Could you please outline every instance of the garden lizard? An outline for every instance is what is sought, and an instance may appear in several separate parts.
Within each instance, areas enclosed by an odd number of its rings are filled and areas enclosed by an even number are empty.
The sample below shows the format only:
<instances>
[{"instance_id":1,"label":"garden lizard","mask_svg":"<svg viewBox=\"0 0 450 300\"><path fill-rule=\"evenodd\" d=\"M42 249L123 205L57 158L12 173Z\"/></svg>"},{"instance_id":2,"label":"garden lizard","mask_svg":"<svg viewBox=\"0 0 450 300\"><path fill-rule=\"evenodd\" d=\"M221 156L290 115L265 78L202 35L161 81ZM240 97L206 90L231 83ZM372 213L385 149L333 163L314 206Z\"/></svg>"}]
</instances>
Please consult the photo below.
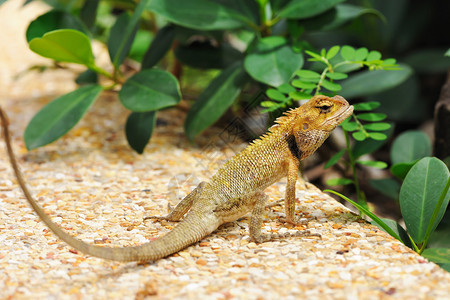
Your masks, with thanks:
<instances>
[{"instance_id":1,"label":"garden lizard","mask_svg":"<svg viewBox=\"0 0 450 300\"><path fill-rule=\"evenodd\" d=\"M263 192L267 187L284 177L287 177L285 200L286 221L295 224L295 184L297 180L300 161L312 154L338 125L353 113L353 107L341 96L330 97L318 95L299 107L291 110L276 120L276 124L265 134L251 143L248 147L225 163L209 181L201 183L189 194L165 217L149 217L174 221L182 220L174 229L158 239L138 246L122 247L104 247L89 244L72 236L61 229L42 209L32 197L19 170L11 145L6 115L0 108L0 113L8 155L19 184L28 202L46 225L61 239L74 248L86 254L106 259L120 261L153 261L177 252L197 242L214 231L222 224L233 221L251 212L249 228L251 238L258 243L271 238L261 233L264 210L268 196Z\"/></svg>"}]
</instances>

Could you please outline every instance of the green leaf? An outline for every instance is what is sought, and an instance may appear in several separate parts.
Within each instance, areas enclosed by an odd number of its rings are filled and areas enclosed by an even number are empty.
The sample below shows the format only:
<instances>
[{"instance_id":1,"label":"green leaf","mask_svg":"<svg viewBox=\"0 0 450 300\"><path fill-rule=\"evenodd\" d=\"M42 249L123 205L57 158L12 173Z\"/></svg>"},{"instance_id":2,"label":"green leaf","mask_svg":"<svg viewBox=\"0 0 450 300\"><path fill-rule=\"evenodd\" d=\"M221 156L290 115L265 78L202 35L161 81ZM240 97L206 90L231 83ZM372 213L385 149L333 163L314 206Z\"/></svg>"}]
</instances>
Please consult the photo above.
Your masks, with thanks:
<instances>
[{"instance_id":1,"label":"green leaf","mask_svg":"<svg viewBox=\"0 0 450 300\"><path fill-rule=\"evenodd\" d=\"M450 67L450 59L444 56L445 49L441 48L433 49L419 50L412 53L402 60L413 68L416 72L431 73L442 73L446 72Z\"/></svg>"},{"instance_id":2,"label":"green leaf","mask_svg":"<svg viewBox=\"0 0 450 300\"><path fill-rule=\"evenodd\" d=\"M314 71L302 69L297 71L296 70L295 74L300 77L303 78L320 79L321 75L318 73Z\"/></svg>"},{"instance_id":3,"label":"green leaf","mask_svg":"<svg viewBox=\"0 0 450 300\"><path fill-rule=\"evenodd\" d=\"M336 164L343 155L345 154L346 150L344 149L342 149L331 157L325 165L324 168L326 169Z\"/></svg>"},{"instance_id":4,"label":"green leaf","mask_svg":"<svg viewBox=\"0 0 450 300\"><path fill-rule=\"evenodd\" d=\"M89 1L85 1L81 9L80 14L80 18L89 29L92 29L94 26L96 18L98 7L100 0L87 0ZM72 28L75 29L77 28Z\"/></svg>"},{"instance_id":5,"label":"green leaf","mask_svg":"<svg viewBox=\"0 0 450 300\"><path fill-rule=\"evenodd\" d=\"M163 108L175 105L181 100L181 94L178 82L173 75L166 71L155 69L148 69L137 73L131 77L124 83L120 92L119 93L119 99L126 108L132 111L137 112L155 111Z\"/></svg>"},{"instance_id":6,"label":"green leaf","mask_svg":"<svg viewBox=\"0 0 450 300\"><path fill-rule=\"evenodd\" d=\"M272 99L278 101L284 101L288 98L284 94L279 91L275 89L268 89L266 92L267 96Z\"/></svg>"},{"instance_id":7,"label":"green leaf","mask_svg":"<svg viewBox=\"0 0 450 300\"><path fill-rule=\"evenodd\" d=\"M344 60L351 61L353 61L355 56L356 51L353 47L345 45L341 49L341 55Z\"/></svg>"},{"instance_id":8,"label":"green leaf","mask_svg":"<svg viewBox=\"0 0 450 300\"><path fill-rule=\"evenodd\" d=\"M293 98L292 99L297 101L309 99L313 96L312 95L304 92L297 91L289 93L289 97Z\"/></svg>"},{"instance_id":9,"label":"green leaf","mask_svg":"<svg viewBox=\"0 0 450 300\"><path fill-rule=\"evenodd\" d=\"M374 132L368 132L369 138L379 141L382 141L387 139L387 137L384 133Z\"/></svg>"},{"instance_id":10,"label":"green leaf","mask_svg":"<svg viewBox=\"0 0 450 300\"><path fill-rule=\"evenodd\" d=\"M334 80L340 80L344 79L348 77L348 75L344 73L334 72L332 73L326 73L326 77L327 77Z\"/></svg>"},{"instance_id":11,"label":"green leaf","mask_svg":"<svg viewBox=\"0 0 450 300\"><path fill-rule=\"evenodd\" d=\"M363 165L380 169L385 169L388 165L387 163L380 161L364 161L358 160L356 162L362 165Z\"/></svg>"},{"instance_id":12,"label":"green leaf","mask_svg":"<svg viewBox=\"0 0 450 300\"><path fill-rule=\"evenodd\" d=\"M59 29L73 29L85 33L87 32L86 28L80 20L73 15L69 13L62 11L55 10L51 10L32 21L29 25L26 32L26 38L28 43L33 39L42 37L45 33Z\"/></svg>"},{"instance_id":13,"label":"green leaf","mask_svg":"<svg viewBox=\"0 0 450 300\"><path fill-rule=\"evenodd\" d=\"M59 97L45 106L35 115L26 128L24 136L26 146L28 150L34 149L50 143L56 140L68 132L84 115L95 101L102 90L102 87L97 85L90 85L79 88L65 95Z\"/></svg>"},{"instance_id":14,"label":"green leaf","mask_svg":"<svg viewBox=\"0 0 450 300\"><path fill-rule=\"evenodd\" d=\"M372 101L370 102L364 102L358 103L353 105L355 111L370 111L375 109L379 107L380 105L380 103L376 101Z\"/></svg>"},{"instance_id":15,"label":"green leaf","mask_svg":"<svg viewBox=\"0 0 450 300\"><path fill-rule=\"evenodd\" d=\"M361 120L375 122L381 121L385 119L387 117L386 114L382 113L363 113L357 115L357 118Z\"/></svg>"},{"instance_id":16,"label":"green leaf","mask_svg":"<svg viewBox=\"0 0 450 300\"><path fill-rule=\"evenodd\" d=\"M354 58L355 61L364 61L368 55L369 53L369 52L366 47L365 49L364 47L362 48L360 48L355 51Z\"/></svg>"},{"instance_id":17,"label":"green leaf","mask_svg":"<svg viewBox=\"0 0 450 300\"><path fill-rule=\"evenodd\" d=\"M302 89L311 90L315 88L316 88L317 85L313 83L307 82L305 82L301 80L293 80L291 84L295 87Z\"/></svg>"},{"instance_id":18,"label":"green leaf","mask_svg":"<svg viewBox=\"0 0 450 300\"><path fill-rule=\"evenodd\" d=\"M416 159L415 161L402 163L398 163L391 166L390 170L393 175L402 180L404 179L409 171L412 167L417 161Z\"/></svg>"},{"instance_id":19,"label":"green leaf","mask_svg":"<svg viewBox=\"0 0 450 300\"><path fill-rule=\"evenodd\" d=\"M127 140L132 149L134 149L137 153L142 154L147 144L151 137L154 128L156 123L156 111L151 111L149 112L132 112L128 117L125 127L125 131Z\"/></svg>"},{"instance_id":20,"label":"green leaf","mask_svg":"<svg viewBox=\"0 0 450 300\"><path fill-rule=\"evenodd\" d=\"M416 163L411 169L406 176L400 191L400 208L408 231L413 240L418 244L423 242L426 238L425 234L428 226L431 221L431 217L441 194L445 187L449 177L449 171L445 164L437 158L425 157ZM447 193L431 228L431 232L436 228L443 216L450 200L450 193Z\"/></svg>"},{"instance_id":21,"label":"green leaf","mask_svg":"<svg viewBox=\"0 0 450 300\"><path fill-rule=\"evenodd\" d=\"M336 56L340 49L340 46L334 46L332 47L327 51L326 58L327 59L329 60Z\"/></svg>"},{"instance_id":22,"label":"green leaf","mask_svg":"<svg viewBox=\"0 0 450 300\"><path fill-rule=\"evenodd\" d=\"M355 122L349 121L342 123L342 128L346 131L350 131L348 132L354 131L358 129L359 129L359 124Z\"/></svg>"},{"instance_id":23,"label":"green leaf","mask_svg":"<svg viewBox=\"0 0 450 300\"><path fill-rule=\"evenodd\" d=\"M46 33L42 38L35 38L29 42L29 46L32 51L44 57L50 58L57 61L81 64L91 67L94 65L94 59L89 38L81 32L70 29L61 29Z\"/></svg>"},{"instance_id":24,"label":"green leaf","mask_svg":"<svg viewBox=\"0 0 450 300\"><path fill-rule=\"evenodd\" d=\"M240 92L242 87L248 80L247 76L241 62L237 62L221 72L200 95L189 111L185 123L185 130L188 138L192 141L198 134L211 125L230 107Z\"/></svg>"},{"instance_id":25,"label":"green leaf","mask_svg":"<svg viewBox=\"0 0 450 300\"><path fill-rule=\"evenodd\" d=\"M315 60L318 61L322 61L322 56L318 54L308 50L305 50L305 54L306 53L312 57L313 58L308 60L313 61Z\"/></svg>"},{"instance_id":26,"label":"green leaf","mask_svg":"<svg viewBox=\"0 0 450 300\"><path fill-rule=\"evenodd\" d=\"M303 19L315 16L324 12L332 8L337 4L346 1L344 0L323 0L319 1L315 0L293 0L280 11L279 16L284 18L293 19Z\"/></svg>"},{"instance_id":27,"label":"green leaf","mask_svg":"<svg viewBox=\"0 0 450 300\"><path fill-rule=\"evenodd\" d=\"M146 69L151 68L156 65L169 50L173 42L175 35L175 27L169 24L159 29L157 33L145 54L142 61L141 65L141 69Z\"/></svg>"},{"instance_id":28,"label":"green leaf","mask_svg":"<svg viewBox=\"0 0 450 300\"><path fill-rule=\"evenodd\" d=\"M247 22L251 23L252 21L245 16L234 10L226 7L217 2L204 0L192 0L188 1L180 0L152 0L149 5L148 8L157 14L164 17L171 22L180 25L193 29L204 30L212 30L235 29L243 26Z\"/></svg>"},{"instance_id":29,"label":"green leaf","mask_svg":"<svg viewBox=\"0 0 450 300\"><path fill-rule=\"evenodd\" d=\"M393 230L379 218L370 211L361 205L357 203L345 196L337 192L330 190L324 190L324 192L327 192L332 193L340 197L350 203L354 206L361 212L365 214L378 224L382 229L395 238L400 241L402 241L402 240L397 233Z\"/></svg>"},{"instance_id":30,"label":"green leaf","mask_svg":"<svg viewBox=\"0 0 450 300\"><path fill-rule=\"evenodd\" d=\"M409 66L405 65L401 65L401 70L392 71L380 70L370 71L366 70L352 76L341 83L342 89L340 95L347 99L366 96L388 90L404 82L413 72Z\"/></svg>"},{"instance_id":31,"label":"green leaf","mask_svg":"<svg viewBox=\"0 0 450 300\"><path fill-rule=\"evenodd\" d=\"M355 158L361 157L361 156L366 154L371 153L377 150L385 144L386 144L386 140L381 140L381 141L370 139L366 139L366 140L359 142L355 143L355 144L352 150L353 154ZM393 132L393 127L391 127L391 128L383 132L387 137L391 136Z\"/></svg>"},{"instance_id":32,"label":"green leaf","mask_svg":"<svg viewBox=\"0 0 450 300\"><path fill-rule=\"evenodd\" d=\"M331 178L326 181L326 184L330 186L342 185L346 185L353 184L353 180L346 178Z\"/></svg>"},{"instance_id":33,"label":"green leaf","mask_svg":"<svg viewBox=\"0 0 450 300\"><path fill-rule=\"evenodd\" d=\"M450 47L445 53L446 58L447 57L450 57Z\"/></svg>"},{"instance_id":34,"label":"green leaf","mask_svg":"<svg viewBox=\"0 0 450 300\"><path fill-rule=\"evenodd\" d=\"M418 131L406 131L398 136L394 141L392 145L390 155L392 164L396 164L406 162L406 163L414 161L423 157L431 155L431 143L428 137L424 132Z\"/></svg>"},{"instance_id":35,"label":"green leaf","mask_svg":"<svg viewBox=\"0 0 450 300\"><path fill-rule=\"evenodd\" d=\"M376 51L372 50L374 51L370 51L366 58L366 61L374 61L381 60L382 55L381 54L380 52Z\"/></svg>"},{"instance_id":36,"label":"green leaf","mask_svg":"<svg viewBox=\"0 0 450 300\"><path fill-rule=\"evenodd\" d=\"M383 178L381 179L370 179L369 182L372 187L376 190L380 192L384 195L389 197L397 201L400 190L400 184L397 179L391 178Z\"/></svg>"},{"instance_id":37,"label":"green leaf","mask_svg":"<svg viewBox=\"0 0 450 300\"><path fill-rule=\"evenodd\" d=\"M277 90L281 92L281 93L288 94L292 92L294 92L297 90L290 85L291 84L285 83L287 84L283 84L278 87Z\"/></svg>"},{"instance_id":38,"label":"green leaf","mask_svg":"<svg viewBox=\"0 0 450 300\"><path fill-rule=\"evenodd\" d=\"M130 14L124 11L117 19L115 23L111 28L107 44L111 61L115 65L116 69L123 61L128 54L130 50L135 36L138 28L138 24L135 24L131 30L129 29L131 22L132 18Z\"/></svg>"},{"instance_id":39,"label":"green leaf","mask_svg":"<svg viewBox=\"0 0 450 300\"><path fill-rule=\"evenodd\" d=\"M325 79L323 80L322 81L322 86L329 90L329 91L336 92L341 90L342 88L340 84L334 83L329 81Z\"/></svg>"},{"instance_id":40,"label":"green leaf","mask_svg":"<svg viewBox=\"0 0 450 300\"><path fill-rule=\"evenodd\" d=\"M75 82L79 85L93 84L97 84L98 82L98 75L95 71L88 69L87 70L79 75L75 80Z\"/></svg>"},{"instance_id":41,"label":"green leaf","mask_svg":"<svg viewBox=\"0 0 450 300\"><path fill-rule=\"evenodd\" d=\"M243 59L243 54L229 44L225 42L217 46L213 46L208 42L202 43L198 42L198 43L177 47L175 50L175 55L178 60L184 64L188 65L195 68L210 69L208 68L222 69L227 67L235 62Z\"/></svg>"},{"instance_id":42,"label":"green leaf","mask_svg":"<svg viewBox=\"0 0 450 300\"><path fill-rule=\"evenodd\" d=\"M422 254L422 256L436 263L441 263L450 264L450 249L448 248L428 248L427 250L426 248Z\"/></svg>"},{"instance_id":43,"label":"green leaf","mask_svg":"<svg viewBox=\"0 0 450 300\"><path fill-rule=\"evenodd\" d=\"M380 131L384 131L390 128L391 128L391 124L382 122L378 123L373 123L365 124L364 127L367 130ZM386 137L385 134L384 136Z\"/></svg>"},{"instance_id":44,"label":"green leaf","mask_svg":"<svg viewBox=\"0 0 450 300\"><path fill-rule=\"evenodd\" d=\"M364 141L367 137L365 133L360 131L356 132L353 132L352 134L353 138L357 141Z\"/></svg>"},{"instance_id":45,"label":"green leaf","mask_svg":"<svg viewBox=\"0 0 450 300\"><path fill-rule=\"evenodd\" d=\"M289 82L295 71L302 67L303 63L303 57L301 53L297 53L287 44L287 40L285 38L278 36L271 36L259 40L253 50L245 57L244 66L249 75L256 80L272 86L277 86Z\"/></svg>"},{"instance_id":46,"label":"green leaf","mask_svg":"<svg viewBox=\"0 0 450 300\"><path fill-rule=\"evenodd\" d=\"M410 239L406 231L400 224L393 220L386 218L381 218L379 219L385 223L388 227L400 237L400 241L407 246L412 249L413 249L413 247ZM372 220L370 223L378 227L382 230L388 233L390 232L388 232L379 225L376 221Z\"/></svg>"}]
</instances>

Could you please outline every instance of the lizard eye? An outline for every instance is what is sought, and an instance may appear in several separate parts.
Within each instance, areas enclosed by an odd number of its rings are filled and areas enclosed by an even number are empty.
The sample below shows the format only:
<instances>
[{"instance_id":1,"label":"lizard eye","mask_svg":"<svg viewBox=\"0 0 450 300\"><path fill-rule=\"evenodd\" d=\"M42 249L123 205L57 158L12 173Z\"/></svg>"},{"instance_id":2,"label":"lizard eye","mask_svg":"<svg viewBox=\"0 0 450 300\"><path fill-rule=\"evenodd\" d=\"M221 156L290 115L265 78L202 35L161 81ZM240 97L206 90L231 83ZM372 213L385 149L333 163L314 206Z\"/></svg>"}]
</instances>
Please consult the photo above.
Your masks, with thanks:
<instances>
[{"instance_id":1,"label":"lizard eye","mask_svg":"<svg viewBox=\"0 0 450 300\"><path fill-rule=\"evenodd\" d=\"M316 106L316 108L320 109L321 114L322 113L326 113L330 112L330 111L332 107L332 105L331 105L323 104L325 105Z\"/></svg>"}]
</instances>

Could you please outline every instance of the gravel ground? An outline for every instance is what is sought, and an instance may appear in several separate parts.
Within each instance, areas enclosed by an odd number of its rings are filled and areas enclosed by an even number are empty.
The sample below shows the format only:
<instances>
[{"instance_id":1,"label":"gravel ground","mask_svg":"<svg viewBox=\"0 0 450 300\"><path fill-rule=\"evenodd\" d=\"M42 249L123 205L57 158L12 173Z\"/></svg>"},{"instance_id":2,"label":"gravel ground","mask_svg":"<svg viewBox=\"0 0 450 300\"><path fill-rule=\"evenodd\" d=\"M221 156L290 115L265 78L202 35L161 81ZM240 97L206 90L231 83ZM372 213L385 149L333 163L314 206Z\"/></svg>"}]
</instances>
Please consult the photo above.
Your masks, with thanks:
<instances>
[{"instance_id":1,"label":"gravel ground","mask_svg":"<svg viewBox=\"0 0 450 300\"><path fill-rule=\"evenodd\" d=\"M337 202L310 185L297 184L297 215L307 221L307 225L294 227L278 222L284 211L283 205L266 208L263 232L294 232L307 229L322 236L292 237L260 244L252 243L248 233L248 217L226 225L198 243L170 257L145 264L112 262L87 256L72 249L56 238L29 208L13 178L4 149L0 146L0 298L9 299L142 299L149 297L160 299L228 299L232 298L255 299L442 299L450 299L450 275L434 264L419 256L386 234L360 219ZM22 1L11 0L0 6L0 25L3 37L0 41L0 103L9 114L14 145L22 169L35 196L53 220L71 234L87 242L108 246L124 246L137 245L155 238L174 228L172 222L142 221L145 216L167 214L167 203L175 204L201 181L206 180L242 145L223 143L220 130L212 129L200 137L196 145L188 144L181 127L185 115L182 109L172 109L160 114L158 127L143 156L136 155L128 147L122 132L126 113L113 95L103 95L82 121L65 137L46 147L27 152L22 137L24 128L34 114L51 99L73 89L73 73L64 69L42 73L21 73L34 64L50 64L28 51L24 39L25 24L47 9L37 2L21 8ZM272 202L283 198L285 183L281 182L267 189Z\"/></svg>"}]
</instances>

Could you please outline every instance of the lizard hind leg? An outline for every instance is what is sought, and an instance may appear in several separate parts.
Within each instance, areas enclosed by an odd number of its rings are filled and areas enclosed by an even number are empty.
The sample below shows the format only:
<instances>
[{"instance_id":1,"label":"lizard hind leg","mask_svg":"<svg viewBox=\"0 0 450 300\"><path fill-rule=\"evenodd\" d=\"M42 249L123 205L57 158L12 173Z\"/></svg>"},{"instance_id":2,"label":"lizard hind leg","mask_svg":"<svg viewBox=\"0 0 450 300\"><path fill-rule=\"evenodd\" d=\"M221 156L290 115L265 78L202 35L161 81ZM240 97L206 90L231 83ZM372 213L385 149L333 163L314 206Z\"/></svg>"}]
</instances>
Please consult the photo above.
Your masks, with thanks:
<instances>
[{"instance_id":1,"label":"lizard hind leg","mask_svg":"<svg viewBox=\"0 0 450 300\"><path fill-rule=\"evenodd\" d=\"M252 211L249 229L250 231L250 236L255 242L260 243L273 240L278 239L289 237L310 236L315 236L321 238L321 236L317 234L312 233L308 230L298 231L294 233L272 234L262 234L261 229L264 215L264 211L266 207L266 204L268 197L264 192L258 192L253 195L255 201L255 205Z\"/></svg>"},{"instance_id":2,"label":"lizard hind leg","mask_svg":"<svg viewBox=\"0 0 450 300\"><path fill-rule=\"evenodd\" d=\"M174 209L171 209L169 203L169 209L170 211L168 215L164 216L150 216L144 217L144 221L150 219L164 220L171 221L180 221L183 216L187 213L192 206L195 201L199 199L204 187L207 182L201 182L200 184L178 203Z\"/></svg>"}]
</instances>

